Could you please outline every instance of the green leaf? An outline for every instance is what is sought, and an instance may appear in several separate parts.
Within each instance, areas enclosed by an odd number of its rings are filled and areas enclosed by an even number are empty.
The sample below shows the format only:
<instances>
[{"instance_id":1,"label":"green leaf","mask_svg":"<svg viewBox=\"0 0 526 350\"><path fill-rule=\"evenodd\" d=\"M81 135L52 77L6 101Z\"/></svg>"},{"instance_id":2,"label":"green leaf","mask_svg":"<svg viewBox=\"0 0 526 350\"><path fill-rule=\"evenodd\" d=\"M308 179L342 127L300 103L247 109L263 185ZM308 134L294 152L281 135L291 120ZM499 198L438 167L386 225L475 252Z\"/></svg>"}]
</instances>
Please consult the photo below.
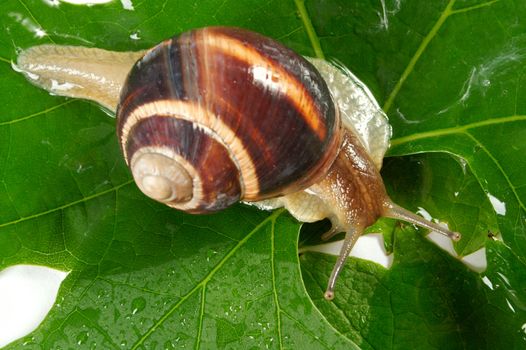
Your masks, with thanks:
<instances>
[{"instance_id":1,"label":"green leaf","mask_svg":"<svg viewBox=\"0 0 526 350\"><path fill-rule=\"evenodd\" d=\"M354 340L363 349L415 348L424 349L500 348L518 349L523 347L525 338L523 329L525 313L523 292L525 283L524 264L514 257L505 256L511 252L496 242L490 245L488 262L495 262L497 271L491 271L488 277L494 283L491 288L459 261L452 260L447 253L437 250L433 244L410 230L397 233L394 266L388 271L372 263L353 261L342 277L345 283L338 291L340 299L328 304L323 299L324 285L318 282L331 271L335 259L317 254L305 254L302 258L302 269L306 284L316 305L343 334ZM512 272L515 267L521 272Z\"/></svg>"},{"instance_id":2,"label":"green leaf","mask_svg":"<svg viewBox=\"0 0 526 350\"><path fill-rule=\"evenodd\" d=\"M348 1L344 0L248 1L133 1L134 11L125 10L120 2L88 7L61 3L57 8L45 1L9 0L0 3L0 167L0 269L20 263L41 264L70 272L60 290L56 304L38 330L7 347L16 349L23 344L32 348L169 348L178 346L209 348L453 348L524 348L526 232L525 226L526 116L524 69L526 61L526 8L521 0L472 1ZM383 175L392 198L414 211L420 207L464 234L456 249L461 256L487 246L488 270L482 275L473 272L408 227L401 231L391 222L383 228L396 260L390 269L351 258L332 303L320 299L334 258L324 255L307 253L298 258L299 225L284 212L265 213L239 205L224 212L207 216L191 216L172 210L145 198L135 187L121 157L114 130L114 120L91 103L52 96L32 86L10 67L19 49L45 43L81 45L118 50L141 50L186 29L217 24L243 26L277 39L302 54L340 60L371 88L393 124L394 137ZM489 198L505 203L505 214L496 212ZM313 234L327 228L322 225L305 228ZM488 231L502 238L503 243L487 239Z\"/></svg>"},{"instance_id":3,"label":"green leaf","mask_svg":"<svg viewBox=\"0 0 526 350\"><path fill-rule=\"evenodd\" d=\"M382 172L383 176L390 179L389 186L390 192L394 194L395 200L405 207L415 211L423 211L435 213L435 218L448 223L450 228L462 234L462 239L454 245L459 256L466 256L484 246L490 232L497 233L498 229L496 214L486 195L483 191L478 182L464 162L443 153L429 153L424 155L399 158L395 157L386 159ZM388 236L393 231L387 231ZM397 193L404 193L399 197Z\"/></svg>"}]
</instances>

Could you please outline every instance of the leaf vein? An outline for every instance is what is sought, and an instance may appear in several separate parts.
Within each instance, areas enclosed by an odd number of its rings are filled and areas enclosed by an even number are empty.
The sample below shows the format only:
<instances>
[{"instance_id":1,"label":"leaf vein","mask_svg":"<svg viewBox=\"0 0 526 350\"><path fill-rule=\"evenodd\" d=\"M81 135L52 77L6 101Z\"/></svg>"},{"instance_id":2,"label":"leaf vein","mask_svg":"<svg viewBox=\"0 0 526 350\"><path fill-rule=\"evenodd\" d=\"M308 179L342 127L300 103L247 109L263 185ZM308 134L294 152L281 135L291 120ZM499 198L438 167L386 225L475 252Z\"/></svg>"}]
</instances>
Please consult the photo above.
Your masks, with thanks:
<instances>
[{"instance_id":1,"label":"leaf vein","mask_svg":"<svg viewBox=\"0 0 526 350\"><path fill-rule=\"evenodd\" d=\"M3 166L1 177L2 178L2 182L4 186L7 197L17 215L20 217L20 213L19 213L14 201L8 189L7 183L5 181L5 177L4 179L6 166ZM12 140L12 133L10 128L8 134L9 135L9 139L7 141L7 150L4 164L6 165L9 164L9 160L11 156L12 146L11 148Z\"/></svg>"},{"instance_id":2,"label":"leaf vein","mask_svg":"<svg viewBox=\"0 0 526 350\"><path fill-rule=\"evenodd\" d=\"M195 349L199 349L200 347L201 339L203 328L204 311L205 307L206 291L206 284L202 286L201 301L198 324L198 329L196 341Z\"/></svg>"},{"instance_id":3,"label":"leaf vein","mask_svg":"<svg viewBox=\"0 0 526 350\"><path fill-rule=\"evenodd\" d=\"M35 17L32 12L28 7L22 0L18 0L18 1L25 9L34 22L41 28L43 28L43 27ZM55 42L50 36L46 35L53 44L57 44Z\"/></svg>"},{"instance_id":4,"label":"leaf vein","mask_svg":"<svg viewBox=\"0 0 526 350\"><path fill-rule=\"evenodd\" d=\"M85 316L83 312L81 312L81 309L76 309L75 312L77 312L80 317L84 319L86 323L91 324L91 326L99 331L106 341L108 341L115 349L119 348L119 346L113 342L113 338L105 329L88 317Z\"/></svg>"},{"instance_id":5,"label":"leaf vein","mask_svg":"<svg viewBox=\"0 0 526 350\"><path fill-rule=\"evenodd\" d=\"M456 126L455 127L439 129L425 132L417 133L399 138L395 138L391 140L391 145L392 147L401 145L402 144L423 139L444 136L454 134L459 134L464 133L468 130L486 126L495 125L514 122L522 121L526 121L526 115L514 115L506 117L498 118L494 118L468 124Z\"/></svg>"},{"instance_id":6,"label":"leaf vein","mask_svg":"<svg viewBox=\"0 0 526 350\"><path fill-rule=\"evenodd\" d=\"M302 21L313 49L316 57L324 60L325 56L320 44L319 38L316 33L309 15L307 10L305 6L305 0L294 0L301 19Z\"/></svg>"},{"instance_id":7,"label":"leaf vein","mask_svg":"<svg viewBox=\"0 0 526 350\"><path fill-rule=\"evenodd\" d=\"M156 290L151 289L134 285L128 282L120 282L116 280L112 280L104 277L99 274L94 280L105 282L112 286L123 286L137 291L146 293L158 296L174 297L174 294L161 292ZM91 289L91 284L90 287Z\"/></svg>"},{"instance_id":8,"label":"leaf vein","mask_svg":"<svg viewBox=\"0 0 526 350\"><path fill-rule=\"evenodd\" d=\"M115 235L117 227L117 223L118 195L118 191L115 191L115 198L113 218L113 224L111 240L107 241L109 242L113 242L115 238ZM101 255L101 257L99 260L99 264L103 262L104 259L107 255L110 249L112 243L108 243L104 251Z\"/></svg>"},{"instance_id":9,"label":"leaf vein","mask_svg":"<svg viewBox=\"0 0 526 350\"><path fill-rule=\"evenodd\" d=\"M353 344L354 344L354 340L353 342L347 335L343 333L338 329L331 323L329 321L324 314L320 312L320 316L324 319L334 332L338 334L343 338L349 342ZM326 286L322 284L320 280L316 278L315 277L309 270L305 269L302 270L305 275L309 275L310 278L319 288L321 296L325 292L325 288ZM291 319L293 317L286 313L286 311L283 311L283 313L288 315ZM323 254L321 253L313 253L316 254ZM354 259L351 257L349 257L349 259ZM348 319L345 315L344 318ZM312 300L312 295L311 298Z\"/></svg>"},{"instance_id":10,"label":"leaf vein","mask_svg":"<svg viewBox=\"0 0 526 350\"><path fill-rule=\"evenodd\" d=\"M430 31L424 38L414 54L388 97L386 102L383 107L384 112L388 112L391 107L401 88L413 70L416 64L430 43L436 35L446 20L452 12L452 8L456 0L450 0L448 4L444 10L435 24Z\"/></svg>"},{"instance_id":11,"label":"leaf vein","mask_svg":"<svg viewBox=\"0 0 526 350\"><path fill-rule=\"evenodd\" d=\"M316 335L301 322L297 319L295 318L287 312L283 310L282 313L287 316L290 320L297 324L304 332L310 336L320 344L326 349L333 349L319 339L319 336Z\"/></svg>"},{"instance_id":12,"label":"leaf vein","mask_svg":"<svg viewBox=\"0 0 526 350\"><path fill-rule=\"evenodd\" d=\"M276 38L278 40L282 41L286 38L294 34L299 31L304 27L302 26L300 26L296 28L288 33Z\"/></svg>"},{"instance_id":13,"label":"leaf vein","mask_svg":"<svg viewBox=\"0 0 526 350\"><path fill-rule=\"evenodd\" d=\"M279 344L279 348L283 350L283 345L281 325L281 309L277 292L275 270L275 255L276 251L275 246L275 227L276 223L274 219L271 226L271 260L272 282L273 294L276 311L276 315L277 329Z\"/></svg>"},{"instance_id":14,"label":"leaf vein","mask_svg":"<svg viewBox=\"0 0 526 350\"><path fill-rule=\"evenodd\" d=\"M451 11L451 14L456 14L460 13L467 12L485 7L493 5L495 3L501 1L499 0L493 0L487 2L463 8L457 9Z\"/></svg>"},{"instance_id":15,"label":"leaf vein","mask_svg":"<svg viewBox=\"0 0 526 350\"><path fill-rule=\"evenodd\" d=\"M0 126L9 125L10 125L30 119L31 119L40 115L48 113L71 103L75 102L75 100L69 100L60 104L53 106L42 111L37 112L29 115L8 121L0 122Z\"/></svg>"},{"instance_id":16,"label":"leaf vein","mask_svg":"<svg viewBox=\"0 0 526 350\"><path fill-rule=\"evenodd\" d=\"M521 208L526 211L526 207L520 198L519 194L517 193L516 188L512 183L506 172L504 170L499 162L493 154L476 138L473 135L466 131L465 134L483 150L487 155L494 163L505 179L508 185L512 191Z\"/></svg>"},{"instance_id":17,"label":"leaf vein","mask_svg":"<svg viewBox=\"0 0 526 350\"><path fill-rule=\"evenodd\" d=\"M281 209L274 212L266 218L251 231L230 250L218 263L198 284L187 293L181 297L181 299L159 318L157 322L132 346L132 350L136 349L141 346L148 337L169 317L192 295L200 288L205 286L210 280L234 254L239 249L258 231L269 222L271 222L285 211L285 209Z\"/></svg>"},{"instance_id":18,"label":"leaf vein","mask_svg":"<svg viewBox=\"0 0 526 350\"><path fill-rule=\"evenodd\" d=\"M84 203L93 199L100 197L124 187L134 182L132 179L128 181L123 183L112 188L83 198L63 205L58 207L54 208L38 213L24 217L20 217L20 218L12 221L0 224L0 228L6 227L12 225L22 222L30 220L50 214L56 212L60 211L78 204Z\"/></svg>"}]
</instances>

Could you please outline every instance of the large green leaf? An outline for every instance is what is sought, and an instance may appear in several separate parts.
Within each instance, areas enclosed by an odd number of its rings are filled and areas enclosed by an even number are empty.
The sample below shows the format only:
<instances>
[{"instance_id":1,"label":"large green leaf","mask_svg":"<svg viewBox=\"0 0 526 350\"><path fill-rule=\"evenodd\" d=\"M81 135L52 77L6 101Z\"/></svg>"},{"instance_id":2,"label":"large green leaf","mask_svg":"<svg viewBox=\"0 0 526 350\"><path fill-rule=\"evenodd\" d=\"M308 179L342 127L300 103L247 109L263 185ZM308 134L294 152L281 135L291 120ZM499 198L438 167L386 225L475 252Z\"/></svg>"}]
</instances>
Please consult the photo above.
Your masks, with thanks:
<instances>
[{"instance_id":1,"label":"large green leaf","mask_svg":"<svg viewBox=\"0 0 526 350\"><path fill-rule=\"evenodd\" d=\"M347 1L343 0L281 1L134 1L134 11L125 10L119 2L89 7L41 1L6 0L0 4L0 240L0 269L20 263L42 264L71 272L61 287L56 304L37 331L13 344L47 348L95 347L106 348L171 348L176 346L246 348L348 348L357 345L363 348L487 348L524 346L525 295L524 276L526 248L525 181L526 116L524 68L526 61L526 6L521 0L473 1ZM184 29L217 24L243 26L275 38L303 54L341 60L370 87L390 117L394 132L390 156L416 155L388 160L383 174L392 197L414 211L420 206L464 234L456 249L461 256L487 245L488 265L484 280L408 227L389 236L396 260L390 269L352 258L340 282L337 297L332 304L320 298L334 258L308 252L297 258L299 225L284 212L264 213L240 205L212 216L188 216L152 202L139 193L122 161L114 134L114 120L91 103L52 96L32 86L11 68L18 49L49 42L126 50L144 49ZM493 211L488 195L505 203L505 214ZM503 242L487 239L488 231L502 238ZM447 152L441 155L427 155L423 152Z\"/></svg>"}]
</instances>

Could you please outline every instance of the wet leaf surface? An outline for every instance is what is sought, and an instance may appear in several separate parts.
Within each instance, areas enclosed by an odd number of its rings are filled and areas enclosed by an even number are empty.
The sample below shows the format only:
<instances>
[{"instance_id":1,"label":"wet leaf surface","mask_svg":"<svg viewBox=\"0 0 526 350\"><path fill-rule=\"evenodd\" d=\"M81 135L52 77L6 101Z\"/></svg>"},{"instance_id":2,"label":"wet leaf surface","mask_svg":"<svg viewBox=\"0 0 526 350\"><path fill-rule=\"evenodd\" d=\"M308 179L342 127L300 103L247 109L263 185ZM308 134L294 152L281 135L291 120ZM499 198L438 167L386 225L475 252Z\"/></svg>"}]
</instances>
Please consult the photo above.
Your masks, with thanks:
<instances>
[{"instance_id":1,"label":"wet leaf surface","mask_svg":"<svg viewBox=\"0 0 526 350\"><path fill-rule=\"evenodd\" d=\"M169 348L182 346L208 348L397 348L524 348L526 231L525 226L526 117L524 68L526 60L526 7L520 0L427 2L318 0L308 1L221 1L133 2L134 11L124 9L121 1L89 7L42 1L7 0L0 7L0 269L20 263L40 264L71 272L62 285L56 304L38 330L7 347L52 348ZM212 216L189 216L153 203L138 192L120 155L114 133L114 120L91 103L52 96L34 87L10 67L19 49L43 43L82 45L118 50L142 50L185 29L218 24L246 27L272 37L303 54L341 61L369 86L389 116L395 135L382 175L394 200L415 211L421 208L464 234L455 249L462 256L486 246L489 270L478 275L406 225L402 231L391 222L385 226L386 245L395 253L395 262L389 271L370 262L351 258L333 304L320 299L334 258L306 252L298 260L297 248L300 225L283 212L264 213L240 205ZM502 242L488 238L488 232L502 238Z\"/></svg>"}]
</instances>

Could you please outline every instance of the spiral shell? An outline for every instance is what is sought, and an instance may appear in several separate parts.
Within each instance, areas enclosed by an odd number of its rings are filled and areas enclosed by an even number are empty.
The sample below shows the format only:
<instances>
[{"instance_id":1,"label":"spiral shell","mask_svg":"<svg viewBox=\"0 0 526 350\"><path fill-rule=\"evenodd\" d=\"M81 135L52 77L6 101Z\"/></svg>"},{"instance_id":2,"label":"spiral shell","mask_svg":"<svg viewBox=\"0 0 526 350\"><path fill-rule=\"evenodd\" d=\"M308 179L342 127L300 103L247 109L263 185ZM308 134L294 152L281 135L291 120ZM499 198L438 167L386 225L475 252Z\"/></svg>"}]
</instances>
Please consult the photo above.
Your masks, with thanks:
<instances>
[{"instance_id":1,"label":"spiral shell","mask_svg":"<svg viewBox=\"0 0 526 350\"><path fill-rule=\"evenodd\" d=\"M150 50L133 67L122 90L117 116L118 135L124 155L140 188L148 195L175 208L191 212L202 212L220 210L239 200L254 201L296 191L307 187L316 181L335 159L340 140L340 122L327 85L312 64L282 45L259 34L236 28L209 27L187 32L163 42Z\"/></svg>"}]
</instances>

